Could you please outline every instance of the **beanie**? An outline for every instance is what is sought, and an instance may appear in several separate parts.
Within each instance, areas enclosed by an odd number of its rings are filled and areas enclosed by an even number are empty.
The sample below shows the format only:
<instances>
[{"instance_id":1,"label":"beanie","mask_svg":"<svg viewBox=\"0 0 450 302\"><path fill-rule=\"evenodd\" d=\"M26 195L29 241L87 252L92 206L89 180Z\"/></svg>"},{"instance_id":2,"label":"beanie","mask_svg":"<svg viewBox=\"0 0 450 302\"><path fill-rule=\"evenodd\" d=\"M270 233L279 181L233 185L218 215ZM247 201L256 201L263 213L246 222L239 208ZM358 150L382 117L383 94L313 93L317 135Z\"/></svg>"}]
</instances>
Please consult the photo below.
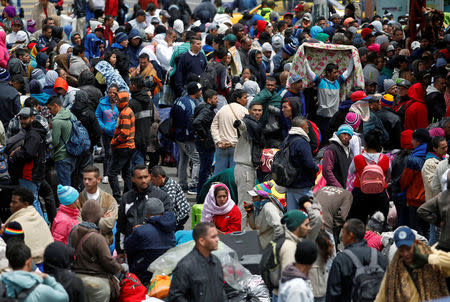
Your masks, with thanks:
<instances>
[{"instance_id":1,"label":"beanie","mask_svg":"<svg viewBox=\"0 0 450 302\"><path fill-rule=\"evenodd\" d=\"M430 138L429 132L424 128L420 128L413 131L412 138L422 143L428 143L428 142Z\"/></svg>"},{"instance_id":2,"label":"beanie","mask_svg":"<svg viewBox=\"0 0 450 302\"><path fill-rule=\"evenodd\" d=\"M434 137L438 136L446 138L444 137L446 137L445 132L442 128L438 127L437 127L430 129L429 132L430 137Z\"/></svg>"},{"instance_id":3,"label":"beanie","mask_svg":"<svg viewBox=\"0 0 450 302\"><path fill-rule=\"evenodd\" d=\"M397 84L391 79L386 79L383 81L384 91L386 92L393 86Z\"/></svg>"},{"instance_id":4,"label":"beanie","mask_svg":"<svg viewBox=\"0 0 450 302\"><path fill-rule=\"evenodd\" d=\"M352 127L346 124L344 124L339 127L337 132L336 133L337 137L338 136L341 134L345 133L351 135L349 136L353 136L353 132L354 132Z\"/></svg>"},{"instance_id":5,"label":"beanie","mask_svg":"<svg viewBox=\"0 0 450 302\"><path fill-rule=\"evenodd\" d=\"M374 52L378 54L380 53L380 45L375 43L373 44L372 44L368 46L368 50Z\"/></svg>"},{"instance_id":6,"label":"beanie","mask_svg":"<svg viewBox=\"0 0 450 302\"><path fill-rule=\"evenodd\" d=\"M70 186L66 186L58 185L57 190L58 200L59 198L60 203L66 206L73 204L78 198L79 194L74 188Z\"/></svg>"},{"instance_id":7,"label":"beanie","mask_svg":"<svg viewBox=\"0 0 450 302\"><path fill-rule=\"evenodd\" d=\"M295 259L296 263L302 264L305 265L309 265L313 264L316 260L318 255L318 251L317 247L315 243L309 239L304 239L298 243L296 248L295 255Z\"/></svg>"},{"instance_id":8,"label":"beanie","mask_svg":"<svg viewBox=\"0 0 450 302\"><path fill-rule=\"evenodd\" d=\"M368 224L368 228L373 231L378 233L382 233L384 228L383 227L385 219L384 215L379 211L378 211L374 213L374 214L369 220Z\"/></svg>"},{"instance_id":9,"label":"beanie","mask_svg":"<svg viewBox=\"0 0 450 302\"><path fill-rule=\"evenodd\" d=\"M22 240L24 240L24 232L22 227L20 223L15 221L12 221L7 224L6 224L4 232L2 235L3 240L7 243L7 241L11 238L18 238Z\"/></svg>"},{"instance_id":10,"label":"beanie","mask_svg":"<svg viewBox=\"0 0 450 302\"><path fill-rule=\"evenodd\" d=\"M128 37L125 33L121 32L117 34L115 38L115 42L118 44L119 44L125 40L129 39L128 38Z\"/></svg>"},{"instance_id":11,"label":"beanie","mask_svg":"<svg viewBox=\"0 0 450 302\"><path fill-rule=\"evenodd\" d=\"M286 212L282 218L281 221L282 224L285 224L288 230L293 231L297 229L308 217L308 215L302 211L298 210L291 210L287 212Z\"/></svg>"},{"instance_id":12,"label":"beanie","mask_svg":"<svg viewBox=\"0 0 450 302\"><path fill-rule=\"evenodd\" d=\"M401 133L401 148L404 149L413 149L412 142L411 144L413 131L409 129L405 130Z\"/></svg>"},{"instance_id":13,"label":"beanie","mask_svg":"<svg viewBox=\"0 0 450 302\"><path fill-rule=\"evenodd\" d=\"M283 51L287 54L291 56L295 54L296 50L296 48L295 44L291 43L287 44L285 44L282 48Z\"/></svg>"},{"instance_id":14,"label":"beanie","mask_svg":"<svg viewBox=\"0 0 450 302\"><path fill-rule=\"evenodd\" d=\"M8 70L5 69L0 67L0 81L9 81L10 78L10 74L9 74Z\"/></svg>"},{"instance_id":15,"label":"beanie","mask_svg":"<svg viewBox=\"0 0 450 302\"><path fill-rule=\"evenodd\" d=\"M348 112L345 118L345 124L349 125L355 130L357 130L361 122L361 119L359 115L353 112Z\"/></svg>"},{"instance_id":16,"label":"beanie","mask_svg":"<svg viewBox=\"0 0 450 302\"><path fill-rule=\"evenodd\" d=\"M148 198L150 199L146 200L144 207L144 214L147 215L159 215L163 213L164 213L164 207L163 203L160 199L156 198Z\"/></svg>"},{"instance_id":17,"label":"beanie","mask_svg":"<svg viewBox=\"0 0 450 302\"><path fill-rule=\"evenodd\" d=\"M386 106L391 107L394 105L394 96L390 94L384 94L380 101L382 106Z\"/></svg>"}]
</instances>

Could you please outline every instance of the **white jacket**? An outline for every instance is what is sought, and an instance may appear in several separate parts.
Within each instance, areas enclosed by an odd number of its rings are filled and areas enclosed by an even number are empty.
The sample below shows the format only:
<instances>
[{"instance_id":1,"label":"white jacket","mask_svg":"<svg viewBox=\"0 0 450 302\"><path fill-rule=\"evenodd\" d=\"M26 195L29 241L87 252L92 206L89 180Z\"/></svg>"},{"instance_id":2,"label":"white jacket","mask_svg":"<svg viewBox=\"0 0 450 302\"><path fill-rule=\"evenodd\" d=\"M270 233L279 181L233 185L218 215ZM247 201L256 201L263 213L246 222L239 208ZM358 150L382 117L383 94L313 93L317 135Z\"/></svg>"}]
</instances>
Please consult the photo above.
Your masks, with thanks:
<instances>
[{"instance_id":1,"label":"white jacket","mask_svg":"<svg viewBox=\"0 0 450 302\"><path fill-rule=\"evenodd\" d=\"M160 65L164 70L169 71L170 67L170 61L173 53L174 47L172 46L168 46L168 43L164 40L158 40L158 43L156 47L156 56L158 61Z\"/></svg>"},{"instance_id":2,"label":"white jacket","mask_svg":"<svg viewBox=\"0 0 450 302\"><path fill-rule=\"evenodd\" d=\"M425 200L427 201L437 195L437 194L433 193L432 186L433 177L434 177L437 167L440 161L436 158L432 157L434 158L427 158L422 168L421 173L424 185L425 193Z\"/></svg>"}]
</instances>

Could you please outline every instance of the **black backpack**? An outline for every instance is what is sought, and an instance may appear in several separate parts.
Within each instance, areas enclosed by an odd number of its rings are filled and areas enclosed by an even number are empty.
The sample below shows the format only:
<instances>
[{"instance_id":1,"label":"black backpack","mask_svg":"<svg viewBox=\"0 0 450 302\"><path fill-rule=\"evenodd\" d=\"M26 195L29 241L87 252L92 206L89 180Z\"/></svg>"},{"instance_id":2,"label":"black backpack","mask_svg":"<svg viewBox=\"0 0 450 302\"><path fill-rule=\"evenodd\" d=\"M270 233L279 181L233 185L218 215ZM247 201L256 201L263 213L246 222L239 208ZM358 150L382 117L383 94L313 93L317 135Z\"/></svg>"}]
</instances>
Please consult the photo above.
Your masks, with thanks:
<instances>
[{"instance_id":1,"label":"black backpack","mask_svg":"<svg viewBox=\"0 0 450 302\"><path fill-rule=\"evenodd\" d=\"M264 249L260 264L260 268L261 276L269 290L272 291L278 288L281 275L281 268L279 256L280 250L285 241L285 235L276 239L270 242L268 246Z\"/></svg>"},{"instance_id":2,"label":"black backpack","mask_svg":"<svg viewBox=\"0 0 450 302\"><path fill-rule=\"evenodd\" d=\"M5 285L2 280L1 282L0 280L0 302L21 302L25 300L29 295L39 284L37 281L32 287L23 290L18 293L16 291L14 298L8 297L7 292Z\"/></svg>"},{"instance_id":3,"label":"black backpack","mask_svg":"<svg viewBox=\"0 0 450 302\"><path fill-rule=\"evenodd\" d=\"M285 187L289 187L294 181L297 175L297 169L293 165L290 159L290 145L296 141L301 138L296 138L289 141L290 140L285 140L280 150L275 153L271 167L271 173L274 180L277 185Z\"/></svg>"},{"instance_id":4,"label":"black backpack","mask_svg":"<svg viewBox=\"0 0 450 302\"><path fill-rule=\"evenodd\" d=\"M216 62L209 62L200 77L200 83L204 92L208 89L211 89L217 91L218 87L218 82L217 75L218 77L217 71L220 63Z\"/></svg>"},{"instance_id":5,"label":"black backpack","mask_svg":"<svg viewBox=\"0 0 450 302\"><path fill-rule=\"evenodd\" d=\"M357 256L351 251L347 249L343 251L351 260L357 269L353 278L352 299L353 301L364 302L374 301L379 291L380 286L384 276L385 272L381 266L378 263L377 251L373 248L369 248L371 249L371 259L369 265L363 266Z\"/></svg>"}]
</instances>

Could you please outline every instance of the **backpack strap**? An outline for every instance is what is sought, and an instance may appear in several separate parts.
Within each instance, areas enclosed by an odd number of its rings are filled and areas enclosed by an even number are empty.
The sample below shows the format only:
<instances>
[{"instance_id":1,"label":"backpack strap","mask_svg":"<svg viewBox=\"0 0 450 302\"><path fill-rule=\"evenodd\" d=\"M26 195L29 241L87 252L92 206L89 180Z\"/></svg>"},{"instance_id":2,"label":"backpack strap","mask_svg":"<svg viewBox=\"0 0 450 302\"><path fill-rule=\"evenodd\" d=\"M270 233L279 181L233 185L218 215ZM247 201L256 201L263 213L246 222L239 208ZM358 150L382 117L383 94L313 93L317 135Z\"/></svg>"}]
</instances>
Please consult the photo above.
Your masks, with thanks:
<instances>
[{"instance_id":1,"label":"backpack strap","mask_svg":"<svg viewBox=\"0 0 450 302\"><path fill-rule=\"evenodd\" d=\"M344 251L343 252L351 259L353 263L356 267L357 269L363 266L362 265L362 264L358 258L353 252L348 249L344 249Z\"/></svg>"},{"instance_id":2,"label":"backpack strap","mask_svg":"<svg viewBox=\"0 0 450 302\"><path fill-rule=\"evenodd\" d=\"M371 250L371 258L369 266L372 267L376 267L378 262L377 255L377 253L375 249L374 248L370 248Z\"/></svg>"},{"instance_id":3,"label":"backpack strap","mask_svg":"<svg viewBox=\"0 0 450 302\"><path fill-rule=\"evenodd\" d=\"M28 297L28 295L41 283L37 282L36 282L33 286L27 289L23 290L18 294L16 294L17 299L23 300Z\"/></svg>"},{"instance_id":4,"label":"backpack strap","mask_svg":"<svg viewBox=\"0 0 450 302\"><path fill-rule=\"evenodd\" d=\"M76 259L78 254L81 249L81 248L84 243L94 232L88 232L88 233L84 235L78 244L74 254L74 258Z\"/></svg>"}]
</instances>

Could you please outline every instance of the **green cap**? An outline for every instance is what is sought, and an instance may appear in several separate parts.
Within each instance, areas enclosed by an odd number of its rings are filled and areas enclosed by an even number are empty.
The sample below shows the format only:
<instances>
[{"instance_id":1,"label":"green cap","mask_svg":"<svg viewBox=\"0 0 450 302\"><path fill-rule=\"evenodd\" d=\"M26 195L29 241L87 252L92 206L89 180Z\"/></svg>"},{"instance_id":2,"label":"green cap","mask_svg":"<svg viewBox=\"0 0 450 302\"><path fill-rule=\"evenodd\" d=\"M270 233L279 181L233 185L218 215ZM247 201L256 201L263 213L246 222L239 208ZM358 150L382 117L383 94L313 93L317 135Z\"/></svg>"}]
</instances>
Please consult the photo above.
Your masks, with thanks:
<instances>
[{"instance_id":1,"label":"green cap","mask_svg":"<svg viewBox=\"0 0 450 302\"><path fill-rule=\"evenodd\" d=\"M302 211L298 210L291 210L287 212L286 212L282 218L281 221L282 224L285 224L288 229L288 230L293 231L297 229L308 217L308 215Z\"/></svg>"},{"instance_id":2,"label":"green cap","mask_svg":"<svg viewBox=\"0 0 450 302\"><path fill-rule=\"evenodd\" d=\"M235 43L237 39L235 35L233 34L228 34L221 40L226 41L228 41L234 43Z\"/></svg>"}]
</instances>

